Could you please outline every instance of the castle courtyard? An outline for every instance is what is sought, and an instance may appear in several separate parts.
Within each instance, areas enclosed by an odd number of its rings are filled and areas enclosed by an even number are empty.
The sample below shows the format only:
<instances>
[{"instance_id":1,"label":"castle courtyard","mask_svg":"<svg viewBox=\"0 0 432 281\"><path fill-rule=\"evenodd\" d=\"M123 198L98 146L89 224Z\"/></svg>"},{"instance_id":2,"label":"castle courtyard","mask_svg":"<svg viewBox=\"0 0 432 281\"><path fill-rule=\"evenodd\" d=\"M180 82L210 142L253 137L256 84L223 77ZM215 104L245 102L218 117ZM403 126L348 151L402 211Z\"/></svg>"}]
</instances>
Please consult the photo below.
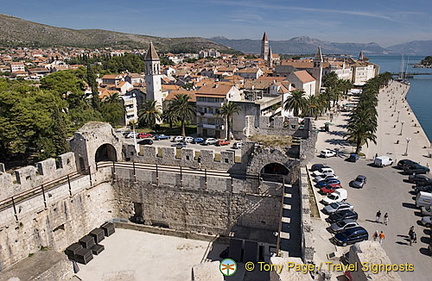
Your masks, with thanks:
<instances>
[{"instance_id":1,"label":"castle courtyard","mask_svg":"<svg viewBox=\"0 0 432 281\"><path fill-rule=\"evenodd\" d=\"M191 279L191 268L195 265L199 264L207 253L210 242L194 240L169 236L152 234L138 231L117 228L115 233L101 241L101 244L105 246L105 250L97 256L86 265L79 264L80 271L76 275L84 281L112 281L116 280L129 281L152 280L182 281Z\"/></svg>"}]
</instances>

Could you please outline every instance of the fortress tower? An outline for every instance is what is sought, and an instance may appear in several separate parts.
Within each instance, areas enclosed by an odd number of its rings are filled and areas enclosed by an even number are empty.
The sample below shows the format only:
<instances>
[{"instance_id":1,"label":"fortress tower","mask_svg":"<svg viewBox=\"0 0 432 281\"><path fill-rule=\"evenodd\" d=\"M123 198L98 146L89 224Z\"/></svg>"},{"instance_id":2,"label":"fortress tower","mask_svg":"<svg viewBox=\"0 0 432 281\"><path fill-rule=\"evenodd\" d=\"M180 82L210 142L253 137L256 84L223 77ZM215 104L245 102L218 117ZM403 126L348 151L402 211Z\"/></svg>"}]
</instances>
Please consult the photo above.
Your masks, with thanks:
<instances>
[{"instance_id":1,"label":"fortress tower","mask_svg":"<svg viewBox=\"0 0 432 281\"><path fill-rule=\"evenodd\" d=\"M158 104L162 110L162 104L163 98L161 85L160 64L160 60L156 51L151 41L150 45L144 60L145 64L145 79L147 95L147 99L156 100L157 106Z\"/></svg>"}]
</instances>

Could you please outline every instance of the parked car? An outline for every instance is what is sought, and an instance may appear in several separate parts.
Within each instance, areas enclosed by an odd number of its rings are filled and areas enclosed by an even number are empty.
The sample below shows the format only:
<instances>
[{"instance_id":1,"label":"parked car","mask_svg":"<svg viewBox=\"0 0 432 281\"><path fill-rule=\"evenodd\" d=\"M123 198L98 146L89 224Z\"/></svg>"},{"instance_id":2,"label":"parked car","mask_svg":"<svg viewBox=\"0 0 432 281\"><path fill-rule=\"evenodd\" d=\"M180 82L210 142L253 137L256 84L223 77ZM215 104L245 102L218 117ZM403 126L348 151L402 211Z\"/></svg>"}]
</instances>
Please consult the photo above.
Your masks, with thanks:
<instances>
[{"instance_id":1,"label":"parked car","mask_svg":"<svg viewBox=\"0 0 432 281\"><path fill-rule=\"evenodd\" d=\"M203 144L208 145L214 145L216 144L218 140L214 138L207 138L204 142Z\"/></svg>"},{"instance_id":2,"label":"parked car","mask_svg":"<svg viewBox=\"0 0 432 281\"><path fill-rule=\"evenodd\" d=\"M403 159L399 161L398 162L396 167L399 169L403 169L402 170L407 166L411 166L415 164L419 164L417 162L407 159Z\"/></svg>"},{"instance_id":3,"label":"parked car","mask_svg":"<svg viewBox=\"0 0 432 281\"><path fill-rule=\"evenodd\" d=\"M139 133L137 137L142 139L143 138L150 138L153 136L151 134L147 133Z\"/></svg>"},{"instance_id":4,"label":"parked car","mask_svg":"<svg viewBox=\"0 0 432 281\"><path fill-rule=\"evenodd\" d=\"M393 159L387 156L379 156L375 158L373 164L377 167L382 167L389 166L393 164Z\"/></svg>"},{"instance_id":5,"label":"parked car","mask_svg":"<svg viewBox=\"0 0 432 281\"><path fill-rule=\"evenodd\" d=\"M410 166L405 166L404 171L405 174L407 174L411 175L415 173L416 174L425 174L431 170L428 167L420 165L421 164L415 164Z\"/></svg>"},{"instance_id":6,"label":"parked car","mask_svg":"<svg viewBox=\"0 0 432 281\"><path fill-rule=\"evenodd\" d=\"M184 139L184 137L182 136L175 136L172 140L172 142L182 142Z\"/></svg>"},{"instance_id":7,"label":"parked car","mask_svg":"<svg viewBox=\"0 0 432 281\"><path fill-rule=\"evenodd\" d=\"M339 177L335 174L329 173L327 174L323 174L325 175L318 176L314 178L314 181L318 182L317 183L324 180L332 179L336 179Z\"/></svg>"},{"instance_id":8,"label":"parked car","mask_svg":"<svg viewBox=\"0 0 432 281\"><path fill-rule=\"evenodd\" d=\"M421 207L421 211L422 215L427 216L432 216L432 209L431 205L427 206L423 206Z\"/></svg>"},{"instance_id":9,"label":"parked car","mask_svg":"<svg viewBox=\"0 0 432 281\"><path fill-rule=\"evenodd\" d=\"M432 193L426 192L424 192L420 191L416 196L416 206L417 208L425 206L431 206L432 204Z\"/></svg>"},{"instance_id":10,"label":"parked car","mask_svg":"<svg viewBox=\"0 0 432 281\"><path fill-rule=\"evenodd\" d=\"M327 197L326 197L321 200L322 204L327 205L331 204L332 203L339 202L343 201L347 199L347 190L341 188L336 190L332 193L328 194Z\"/></svg>"},{"instance_id":11,"label":"parked car","mask_svg":"<svg viewBox=\"0 0 432 281\"><path fill-rule=\"evenodd\" d=\"M223 140L221 139L217 141L216 146L225 146L230 144L230 141L228 140Z\"/></svg>"},{"instance_id":12,"label":"parked car","mask_svg":"<svg viewBox=\"0 0 432 281\"><path fill-rule=\"evenodd\" d=\"M420 192L426 192L431 193L432 191L432 185L428 185L424 186L415 186L414 189L414 193L416 194Z\"/></svg>"},{"instance_id":13,"label":"parked car","mask_svg":"<svg viewBox=\"0 0 432 281\"><path fill-rule=\"evenodd\" d=\"M321 188L331 184L340 184L340 181L338 179L334 178L329 178L329 179L318 182L316 185L317 188Z\"/></svg>"},{"instance_id":14,"label":"parked car","mask_svg":"<svg viewBox=\"0 0 432 281\"><path fill-rule=\"evenodd\" d=\"M326 150L322 150L320 154L320 157L329 158L327 157L332 157L336 156L336 152L334 151L330 151L332 150L324 149Z\"/></svg>"},{"instance_id":15,"label":"parked car","mask_svg":"<svg viewBox=\"0 0 432 281\"><path fill-rule=\"evenodd\" d=\"M241 142L234 142L233 147L235 149L241 149L243 145L243 143Z\"/></svg>"},{"instance_id":16,"label":"parked car","mask_svg":"<svg viewBox=\"0 0 432 281\"><path fill-rule=\"evenodd\" d=\"M179 143L172 144L171 147L175 147L175 148L179 149L183 148L187 146L187 144L183 142L177 142Z\"/></svg>"},{"instance_id":17,"label":"parked car","mask_svg":"<svg viewBox=\"0 0 432 281\"><path fill-rule=\"evenodd\" d=\"M137 142L138 144L143 145L151 145L153 144L153 140L148 138L147 139L143 139L143 140Z\"/></svg>"},{"instance_id":18,"label":"parked car","mask_svg":"<svg viewBox=\"0 0 432 281\"><path fill-rule=\"evenodd\" d=\"M352 180L349 184L349 186L356 188L363 188L367 181L367 180L366 176L360 175L359 175L355 178L357 179Z\"/></svg>"},{"instance_id":19,"label":"parked car","mask_svg":"<svg viewBox=\"0 0 432 281\"><path fill-rule=\"evenodd\" d=\"M194 137L193 143L196 144L200 144L204 142L204 139L201 137L196 137L195 139Z\"/></svg>"},{"instance_id":20,"label":"parked car","mask_svg":"<svg viewBox=\"0 0 432 281\"><path fill-rule=\"evenodd\" d=\"M154 138L155 140L159 140L170 139L170 136L165 135L163 134L159 134L161 135L156 135Z\"/></svg>"},{"instance_id":21,"label":"parked car","mask_svg":"<svg viewBox=\"0 0 432 281\"><path fill-rule=\"evenodd\" d=\"M310 171L312 172L316 171L321 170L324 168L329 168L331 167L323 164L313 164L311 167Z\"/></svg>"},{"instance_id":22,"label":"parked car","mask_svg":"<svg viewBox=\"0 0 432 281\"><path fill-rule=\"evenodd\" d=\"M349 229L354 228L359 226L358 222L352 219L345 219L331 224L331 226L326 229L331 233L338 233Z\"/></svg>"},{"instance_id":23,"label":"parked car","mask_svg":"<svg viewBox=\"0 0 432 281\"><path fill-rule=\"evenodd\" d=\"M367 240L369 238L367 230L362 227L358 227L349 229L344 231L337 234L336 234L332 240L335 244L340 246L344 246Z\"/></svg>"},{"instance_id":24,"label":"parked car","mask_svg":"<svg viewBox=\"0 0 432 281\"><path fill-rule=\"evenodd\" d=\"M345 202L337 202L328 205L322 209L323 213L327 214L331 214L344 210L353 210L354 208L354 206L349 203Z\"/></svg>"},{"instance_id":25,"label":"parked car","mask_svg":"<svg viewBox=\"0 0 432 281\"><path fill-rule=\"evenodd\" d=\"M414 183L419 186L426 185L432 185L432 178L430 178L423 174L414 174L408 176L408 182Z\"/></svg>"},{"instance_id":26,"label":"parked car","mask_svg":"<svg viewBox=\"0 0 432 281\"><path fill-rule=\"evenodd\" d=\"M347 161L352 162L354 162L355 163L359 158L358 154L352 153L351 153L349 157L348 156Z\"/></svg>"},{"instance_id":27,"label":"parked car","mask_svg":"<svg viewBox=\"0 0 432 281\"><path fill-rule=\"evenodd\" d=\"M192 143L194 140L194 138L190 136L185 136L187 137L184 137L183 141L187 143Z\"/></svg>"},{"instance_id":28,"label":"parked car","mask_svg":"<svg viewBox=\"0 0 432 281\"><path fill-rule=\"evenodd\" d=\"M431 216L424 216L423 218L422 216L421 223L421 224L427 227L431 227L432 225L432 221Z\"/></svg>"},{"instance_id":29,"label":"parked car","mask_svg":"<svg viewBox=\"0 0 432 281\"><path fill-rule=\"evenodd\" d=\"M133 138L134 136L137 137L138 135L138 133L134 132L129 132L126 136L126 138Z\"/></svg>"},{"instance_id":30,"label":"parked car","mask_svg":"<svg viewBox=\"0 0 432 281\"><path fill-rule=\"evenodd\" d=\"M318 170L311 173L311 175L315 177L318 176L325 174L331 173L334 174L334 172L332 168L323 168L320 170Z\"/></svg>"},{"instance_id":31,"label":"parked car","mask_svg":"<svg viewBox=\"0 0 432 281\"><path fill-rule=\"evenodd\" d=\"M328 217L326 218L326 222L331 223L333 223L347 219L357 220L358 219L358 215L355 211L351 210L345 210L337 212L336 212L332 214Z\"/></svg>"},{"instance_id":32,"label":"parked car","mask_svg":"<svg viewBox=\"0 0 432 281\"><path fill-rule=\"evenodd\" d=\"M319 193L322 194L328 194L332 193L338 189L342 188L342 186L340 184L336 183L334 184L330 184L324 187L320 188L320 189Z\"/></svg>"}]
</instances>

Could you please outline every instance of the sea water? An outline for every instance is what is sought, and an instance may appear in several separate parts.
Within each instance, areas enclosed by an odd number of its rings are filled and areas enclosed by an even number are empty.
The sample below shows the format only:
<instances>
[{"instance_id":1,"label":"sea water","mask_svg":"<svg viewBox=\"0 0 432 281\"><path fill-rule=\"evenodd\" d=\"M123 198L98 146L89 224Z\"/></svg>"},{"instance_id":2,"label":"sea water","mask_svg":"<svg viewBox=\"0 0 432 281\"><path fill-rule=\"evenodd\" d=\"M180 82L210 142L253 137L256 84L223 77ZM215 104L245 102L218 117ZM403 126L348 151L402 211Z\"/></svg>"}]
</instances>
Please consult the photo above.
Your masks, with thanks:
<instances>
[{"instance_id":1,"label":"sea water","mask_svg":"<svg viewBox=\"0 0 432 281\"><path fill-rule=\"evenodd\" d=\"M407 95L407 100L410 106L417 118L430 141L432 140L432 75L415 75L414 78L409 78L410 86L410 90ZM387 71L393 73L400 73L402 61L404 61L404 68L407 73L423 73L425 72L432 73L432 68L413 68L413 64L419 63L425 56L403 56L369 56L370 62L374 63L380 66L380 73L383 73Z\"/></svg>"}]
</instances>

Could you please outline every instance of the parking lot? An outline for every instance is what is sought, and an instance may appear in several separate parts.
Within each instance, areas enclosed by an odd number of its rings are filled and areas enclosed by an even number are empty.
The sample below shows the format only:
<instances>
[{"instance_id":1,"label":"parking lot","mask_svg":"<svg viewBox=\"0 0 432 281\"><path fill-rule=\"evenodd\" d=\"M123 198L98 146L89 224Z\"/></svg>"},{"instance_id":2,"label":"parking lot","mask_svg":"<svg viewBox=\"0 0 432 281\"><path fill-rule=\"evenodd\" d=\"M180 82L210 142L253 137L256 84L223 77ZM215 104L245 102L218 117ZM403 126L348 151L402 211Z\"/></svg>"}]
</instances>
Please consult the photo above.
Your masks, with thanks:
<instances>
[{"instance_id":1,"label":"parking lot","mask_svg":"<svg viewBox=\"0 0 432 281\"><path fill-rule=\"evenodd\" d=\"M371 165L372 160L360 159L355 163L347 162L344 157L320 158L314 159L314 163L322 163L331 166L340 179L342 185L348 192L348 202L352 204L359 217L358 221L369 233L369 240L373 239L372 236L375 231L383 231L386 236L382 246L393 263L400 264L410 263L415 265L415 271L408 273L399 273L404 280L423 280L424 276L429 274L428 266L431 260L430 254L427 248L430 240L430 230L419 224L420 217L420 210L415 207L414 195L410 194L412 184L402 181L408 177L401 174L399 170L392 167L378 168ZM364 175L368 178L366 185L361 189L350 188L348 183L358 175ZM417 243L410 246L407 237L409 228L413 225L417 234ZM375 215L378 210L382 212L381 223L375 223ZM385 212L389 214L388 226L382 223ZM328 239L333 236L329 233L320 231L321 234L326 233ZM318 201L324 196L316 193ZM321 209L325 206L318 202L317 206ZM321 213L321 219L323 220L328 216ZM339 247L339 252L345 251ZM350 247L345 247L347 252ZM329 239L325 242L330 244Z\"/></svg>"},{"instance_id":2,"label":"parking lot","mask_svg":"<svg viewBox=\"0 0 432 281\"><path fill-rule=\"evenodd\" d=\"M222 151L228 151L226 150L234 151L236 156L241 156L241 149L235 149L234 150L233 145L236 141L231 141L229 145L224 146L208 145L196 144L188 143L185 148L195 149L196 151L203 150L214 150L216 154ZM172 139L160 140L153 140L153 138L150 138L154 141L153 142L152 146L161 147L169 147L177 142L172 142L173 137L170 138ZM135 143L134 142L133 138L125 138L126 143L131 144ZM138 142L143 139L137 139L137 143Z\"/></svg>"}]
</instances>

